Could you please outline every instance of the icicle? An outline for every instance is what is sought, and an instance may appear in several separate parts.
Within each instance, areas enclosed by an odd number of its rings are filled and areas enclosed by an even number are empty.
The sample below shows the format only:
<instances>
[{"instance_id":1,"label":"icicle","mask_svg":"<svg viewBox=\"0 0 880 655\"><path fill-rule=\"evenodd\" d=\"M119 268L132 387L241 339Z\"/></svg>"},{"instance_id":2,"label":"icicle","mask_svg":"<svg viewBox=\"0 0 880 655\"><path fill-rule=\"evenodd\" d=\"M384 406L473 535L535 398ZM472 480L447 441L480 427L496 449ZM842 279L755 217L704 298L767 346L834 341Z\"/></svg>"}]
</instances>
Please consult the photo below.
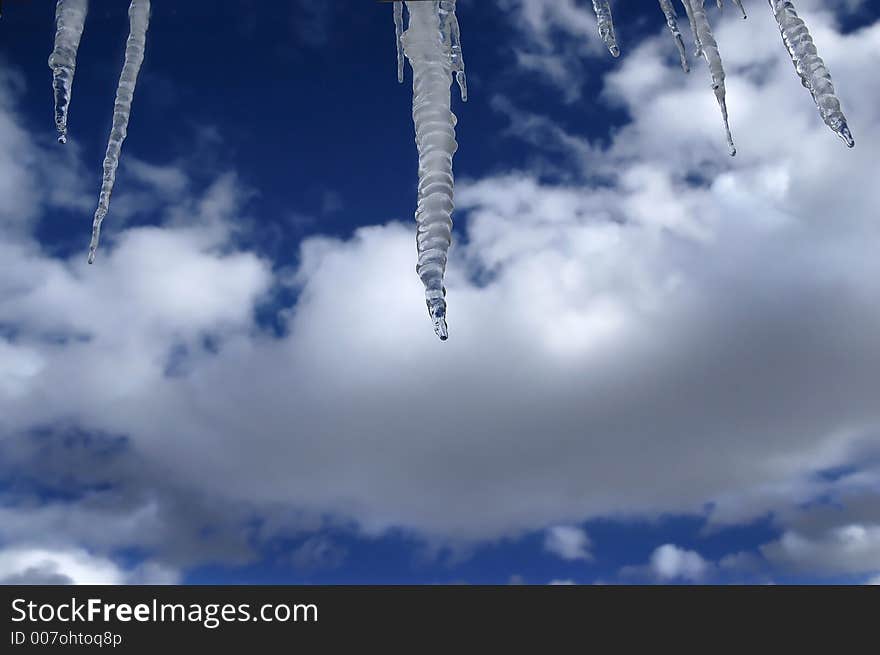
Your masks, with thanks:
<instances>
[{"instance_id":1,"label":"icicle","mask_svg":"<svg viewBox=\"0 0 880 655\"><path fill-rule=\"evenodd\" d=\"M723 0L717 0L717 5L720 10L723 10Z\"/></svg>"},{"instance_id":2,"label":"icicle","mask_svg":"<svg viewBox=\"0 0 880 655\"><path fill-rule=\"evenodd\" d=\"M595 13L597 17L599 34L612 56L617 57L621 54L617 44L612 15L609 0L593 0L592 2Z\"/></svg>"},{"instance_id":3,"label":"icicle","mask_svg":"<svg viewBox=\"0 0 880 655\"><path fill-rule=\"evenodd\" d=\"M672 4L671 0L659 0L660 6L665 16L668 28L672 36L679 54L681 66L686 73L690 70L683 38L678 26L676 10Z\"/></svg>"},{"instance_id":4,"label":"icicle","mask_svg":"<svg viewBox=\"0 0 880 655\"><path fill-rule=\"evenodd\" d=\"M725 75L719 50L706 15L704 0L683 0L689 6L702 54L708 65L712 81L712 86L721 111L730 154L732 157L737 153L730 130L726 102Z\"/></svg>"},{"instance_id":5,"label":"icicle","mask_svg":"<svg viewBox=\"0 0 880 655\"><path fill-rule=\"evenodd\" d=\"M122 145L126 137L132 101L140 68L143 60L150 12L150 0L131 0L129 11L130 30L126 46L124 64L119 80L114 108L113 121L103 166L103 180L99 196L98 205L95 212L88 260L91 265L94 261L99 241L101 225L108 212Z\"/></svg>"},{"instance_id":6,"label":"icicle","mask_svg":"<svg viewBox=\"0 0 880 655\"><path fill-rule=\"evenodd\" d=\"M700 40L699 32L696 25L690 4L690 0L681 0L683 7L688 18L696 49L694 55L696 57L702 56L702 46Z\"/></svg>"},{"instance_id":7,"label":"icicle","mask_svg":"<svg viewBox=\"0 0 880 655\"><path fill-rule=\"evenodd\" d=\"M743 16L743 19L747 19L747 15L741 0L733 0L734 3L738 8L741 12Z\"/></svg>"},{"instance_id":8,"label":"icicle","mask_svg":"<svg viewBox=\"0 0 880 655\"><path fill-rule=\"evenodd\" d=\"M822 59L818 54L811 36L806 26L797 14L792 2L788 0L769 0L781 33L785 45L803 85L810 91L824 122L851 148L855 145L834 89L830 75Z\"/></svg>"},{"instance_id":9,"label":"icicle","mask_svg":"<svg viewBox=\"0 0 880 655\"><path fill-rule=\"evenodd\" d=\"M456 14L456 0L440 0L439 9L442 34L445 46L449 48L452 68L460 91L460 95L463 102L467 102L467 86L464 60L460 40L460 29Z\"/></svg>"},{"instance_id":10,"label":"icicle","mask_svg":"<svg viewBox=\"0 0 880 655\"><path fill-rule=\"evenodd\" d=\"M396 47L397 55L397 70L398 82L401 83L404 81L404 56L402 40L401 39L403 31L403 2L398 0L393 3L393 9L395 28Z\"/></svg>"},{"instance_id":11,"label":"icicle","mask_svg":"<svg viewBox=\"0 0 880 655\"><path fill-rule=\"evenodd\" d=\"M88 0L58 0L56 7L56 31L53 51L47 62L53 73L54 107L54 118L59 142L63 144L67 142L67 131L68 113L76 64L76 58L88 9Z\"/></svg>"},{"instance_id":12,"label":"icicle","mask_svg":"<svg viewBox=\"0 0 880 655\"><path fill-rule=\"evenodd\" d=\"M451 241L454 182L452 168L452 159L457 147L455 132L456 119L450 108L453 63L450 45L441 30L440 1L428 1L406 1L409 17L409 26L403 36L404 49L413 71L413 116L419 159L418 205L416 209L418 262L416 269L425 287L426 301L436 334L443 341L447 336L445 289L443 283L448 251Z\"/></svg>"}]
</instances>

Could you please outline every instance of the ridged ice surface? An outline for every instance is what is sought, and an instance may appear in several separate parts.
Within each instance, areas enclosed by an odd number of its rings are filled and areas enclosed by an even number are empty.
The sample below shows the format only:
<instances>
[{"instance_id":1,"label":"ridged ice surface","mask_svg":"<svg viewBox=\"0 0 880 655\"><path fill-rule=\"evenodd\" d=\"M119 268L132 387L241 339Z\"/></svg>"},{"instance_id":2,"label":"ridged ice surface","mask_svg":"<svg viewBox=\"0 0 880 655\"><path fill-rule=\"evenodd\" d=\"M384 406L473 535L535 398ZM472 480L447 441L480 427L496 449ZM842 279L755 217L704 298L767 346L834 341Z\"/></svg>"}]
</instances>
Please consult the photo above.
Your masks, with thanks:
<instances>
[{"instance_id":1,"label":"ridged ice surface","mask_svg":"<svg viewBox=\"0 0 880 655\"><path fill-rule=\"evenodd\" d=\"M671 1L672 0L659 0L660 7L664 14L668 28L672 36L680 58L681 67L685 72L689 72L689 66L683 38L678 26L677 13Z\"/></svg>"},{"instance_id":2,"label":"ridged ice surface","mask_svg":"<svg viewBox=\"0 0 880 655\"><path fill-rule=\"evenodd\" d=\"M455 67L453 43L457 43L457 21L455 25L455 37L451 33L455 2L406 1L409 17L408 26L402 37L405 54L413 70L413 116L419 161L418 203L416 212L418 260L416 270L424 285L428 310L436 333L442 341L448 337L444 280L448 252L451 242L454 180L451 161L457 148L455 133L456 118L451 110L452 73ZM441 16L441 3L446 13Z\"/></svg>"},{"instance_id":3,"label":"ridged ice surface","mask_svg":"<svg viewBox=\"0 0 880 655\"><path fill-rule=\"evenodd\" d=\"M822 59L819 55L807 27L799 17L792 2L788 0L769 0L785 45L803 85L810 91L825 124L845 142L848 147L854 147L854 141L836 95L830 74Z\"/></svg>"},{"instance_id":4,"label":"ridged ice surface","mask_svg":"<svg viewBox=\"0 0 880 655\"><path fill-rule=\"evenodd\" d=\"M618 57L620 53L616 38L610 4L609 0L592 0L593 8L597 18L599 34L609 51L614 57Z\"/></svg>"},{"instance_id":5,"label":"ridged ice surface","mask_svg":"<svg viewBox=\"0 0 880 655\"><path fill-rule=\"evenodd\" d=\"M56 30L53 50L47 62L53 73L54 117L59 143L66 143L68 118L78 48L80 43L88 10L88 0L58 0L56 7Z\"/></svg>"},{"instance_id":6,"label":"ridged ice surface","mask_svg":"<svg viewBox=\"0 0 880 655\"><path fill-rule=\"evenodd\" d=\"M725 75L719 49L706 14L704 0L682 0L688 6L690 15L695 31L695 38L699 46L701 53L708 65L714 92L722 114L724 128L731 156L735 155L736 151L729 125L728 114L726 102Z\"/></svg>"},{"instance_id":7,"label":"ridged ice surface","mask_svg":"<svg viewBox=\"0 0 880 655\"><path fill-rule=\"evenodd\" d=\"M88 261L93 264L99 242L101 225L108 212L122 145L127 135L128 125L133 97L140 68L143 62L150 11L150 0L132 0L129 9L130 30L126 46L124 63L118 84L111 130L103 166L103 178L97 208L95 212Z\"/></svg>"}]
</instances>

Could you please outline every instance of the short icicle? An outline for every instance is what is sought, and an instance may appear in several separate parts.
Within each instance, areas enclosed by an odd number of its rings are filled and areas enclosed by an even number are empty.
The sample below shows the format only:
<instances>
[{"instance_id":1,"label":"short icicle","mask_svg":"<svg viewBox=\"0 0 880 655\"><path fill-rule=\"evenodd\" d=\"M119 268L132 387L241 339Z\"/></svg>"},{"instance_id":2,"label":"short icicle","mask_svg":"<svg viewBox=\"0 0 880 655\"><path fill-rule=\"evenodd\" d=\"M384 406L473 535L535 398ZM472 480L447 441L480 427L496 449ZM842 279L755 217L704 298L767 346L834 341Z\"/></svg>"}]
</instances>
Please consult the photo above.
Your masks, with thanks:
<instances>
[{"instance_id":1,"label":"short icicle","mask_svg":"<svg viewBox=\"0 0 880 655\"><path fill-rule=\"evenodd\" d=\"M617 42L609 0L592 0L593 8L597 18L599 34L612 56L619 57L620 51Z\"/></svg>"},{"instance_id":2,"label":"short icicle","mask_svg":"<svg viewBox=\"0 0 880 655\"><path fill-rule=\"evenodd\" d=\"M77 54L81 39L88 10L88 0L58 0L55 14L56 30L53 50L48 60L48 64L53 73L54 115L58 142L63 144L67 142L68 122L68 115L72 92L72 87L75 71Z\"/></svg>"},{"instance_id":3,"label":"short icicle","mask_svg":"<svg viewBox=\"0 0 880 655\"><path fill-rule=\"evenodd\" d=\"M696 50L695 51L694 56L698 57L702 55L702 49L696 24L694 18L690 3L690 0L681 0L681 4L682 4L689 21L690 26L693 37Z\"/></svg>"},{"instance_id":4,"label":"short icicle","mask_svg":"<svg viewBox=\"0 0 880 655\"><path fill-rule=\"evenodd\" d=\"M660 6L664 14L668 28L672 36L678 52L682 69L687 73L690 69L687 57L686 49L684 43L683 38L678 26L677 13L671 1L672 0L659 0Z\"/></svg>"},{"instance_id":5,"label":"short icicle","mask_svg":"<svg viewBox=\"0 0 880 655\"><path fill-rule=\"evenodd\" d=\"M704 0L683 0L689 10L696 32L696 39L700 45L701 52L708 65L711 77L713 89L722 114L723 122L730 154L732 157L737 153L729 125L728 112L726 102L725 75L719 50L706 14Z\"/></svg>"},{"instance_id":6,"label":"short icicle","mask_svg":"<svg viewBox=\"0 0 880 655\"><path fill-rule=\"evenodd\" d=\"M780 30L785 45L802 83L810 92L823 120L829 128L843 140L848 147L853 148L855 143L835 92L830 73L818 53L808 29L797 13L791 0L768 0Z\"/></svg>"}]
</instances>

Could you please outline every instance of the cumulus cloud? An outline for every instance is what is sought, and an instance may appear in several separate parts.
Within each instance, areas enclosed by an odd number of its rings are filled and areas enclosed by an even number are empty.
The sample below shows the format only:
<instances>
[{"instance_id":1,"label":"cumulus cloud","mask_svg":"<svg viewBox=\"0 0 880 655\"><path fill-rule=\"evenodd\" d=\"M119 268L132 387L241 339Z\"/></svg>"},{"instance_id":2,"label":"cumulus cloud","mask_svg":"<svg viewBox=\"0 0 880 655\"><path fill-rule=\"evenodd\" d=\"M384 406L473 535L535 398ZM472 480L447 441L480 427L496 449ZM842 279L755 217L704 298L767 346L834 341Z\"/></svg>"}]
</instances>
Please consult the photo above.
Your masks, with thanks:
<instances>
[{"instance_id":1,"label":"cumulus cloud","mask_svg":"<svg viewBox=\"0 0 880 655\"><path fill-rule=\"evenodd\" d=\"M591 543L588 535L583 529L573 526L566 526L562 525L552 527L547 530L544 543L545 550L565 560L571 561L576 560L591 560L592 556L590 552Z\"/></svg>"},{"instance_id":2,"label":"cumulus cloud","mask_svg":"<svg viewBox=\"0 0 880 655\"><path fill-rule=\"evenodd\" d=\"M159 190L161 225L112 228L96 266L47 252L17 217L22 194L39 187L39 171L53 162L21 127L10 101L1 106L0 143L37 159L0 156L0 164L22 192L0 194L0 323L0 427L5 442L69 428L124 439L124 450L97 491L85 484L76 501L5 498L0 532L7 543L52 539L62 552L87 536L64 512L83 517L86 526L114 516L100 557L138 541L176 561L193 562L193 542L154 535L220 534L236 547L211 555L246 558L248 516L316 526L315 517L333 516L373 535L397 526L432 541L478 542L602 516L656 516L671 512L705 515L718 527L773 514L789 522L790 508L823 495L837 496L848 482L821 477L828 468L849 466L869 475L880 447L880 348L880 266L874 155L880 148L880 79L873 73L880 48L880 23L843 35L829 10L806 3L816 37L836 79L859 146L849 152L826 129L792 71L771 21L722 19L717 35L729 62L729 105L741 155L727 159L716 107L705 77L676 75L663 26L605 77L604 102L620 105L631 119L601 148L576 133L557 131L555 145L586 171L596 162L602 178L551 179L532 171L506 171L459 183L456 200L461 221L449 275L451 341L437 344L427 323L413 264L412 226L393 223L361 227L346 239L313 235L303 241L290 278L236 239L246 193L234 175L219 174L208 188L196 188L187 172L134 164L134 176ZM871 559L876 521L854 522L865 534L789 532L764 552L772 561L811 564L848 557ZM579 29L579 13L549 23L545 12L582 11L586 5L536 2L534 52L554 52L553 30ZM650 560L657 576L692 581L707 565L698 554L666 544ZM281 336L258 325L254 313L275 286L290 284L296 304L277 311ZM79 183L72 177L64 194L45 202L76 205ZM539 143L540 117L522 123L521 136ZM590 543L556 549L583 559ZM508 104L511 121L530 117ZM876 500L876 488L864 485L861 493Z\"/></svg>"},{"instance_id":3,"label":"cumulus cloud","mask_svg":"<svg viewBox=\"0 0 880 655\"><path fill-rule=\"evenodd\" d=\"M64 584L87 585L150 584L175 584L179 579L179 573L155 562L146 562L133 569L125 569L106 558L94 556L81 549L57 550L18 547L0 549L0 584L13 585L55 585Z\"/></svg>"},{"instance_id":4,"label":"cumulus cloud","mask_svg":"<svg viewBox=\"0 0 880 655\"><path fill-rule=\"evenodd\" d=\"M672 581L676 580L699 581L704 577L709 568L709 563L696 551L683 549L673 544L665 544L655 549L650 558L650 568L654 575L661 581Z\"/></svg>"},{"instance_id":5,"label":"cumulus cloud","mask_svg":"<svg viewBox=\"0 0 880 655\"><path fill-rule=\"evenodd\" d=\"M835 528L815 537L806 536L793 531L786 531L778 540L765 545L761 549L765 557L776 564L786 568L818 574L846 573L860 573L876 571L880 560L880 525L849 524Z\"/></svg>"}]
</instances>

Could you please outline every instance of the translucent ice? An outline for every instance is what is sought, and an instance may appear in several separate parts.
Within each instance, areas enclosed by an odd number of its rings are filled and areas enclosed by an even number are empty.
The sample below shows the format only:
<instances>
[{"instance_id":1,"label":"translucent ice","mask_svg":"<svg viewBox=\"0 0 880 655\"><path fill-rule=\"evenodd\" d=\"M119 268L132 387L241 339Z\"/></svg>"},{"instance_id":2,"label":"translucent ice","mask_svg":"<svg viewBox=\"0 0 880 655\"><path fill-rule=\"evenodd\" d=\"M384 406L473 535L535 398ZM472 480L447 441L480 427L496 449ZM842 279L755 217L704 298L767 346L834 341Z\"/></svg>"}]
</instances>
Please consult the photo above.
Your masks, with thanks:
<instances>
[{"instance_id":1,"label":"translucent ice","mask_svg":"<svg viewBox=\"0 0 880 655\"><path fill-rule=\"evenodd\" d=\"M124 64L119 80L114 108L113 121L103 166L103 178L97 208L95 212L88 261L93 264L99 242L101 225L108 212L122 145L126 137L132 101L140 68L143 61L150 11L150 0L132 0L129 9L130 30L125 52Z\"/></svg>"},{"instance_id":2,"label":"translucent ice","mask_svg":"<svg viewBox=\"0 0 880 655\"><path fill-rule=\"evenodd\" d=\"M437 335L442 341L448 337L444 280L448 249L451 243L454 180L451 161L458 147L455 138L456 119L451 110L452 71L456 68L455 45L458 40L457 22L453 23L455 2L431 1L406 1L409 18L408 26L402 38L405 53L413 71L413 116L419 160L418 202L416 211L418 260L416 270L424 285L427 307Z\"/></svg>"},{"instance_id":3,"label":"translucent ice","mask_svg":"<svg viewBox=\"0 0 880 655\"><path fill-rule=\"evenodd\" d=\"M678 51L682 68L685 72L689 72L689 66L682 35L678 27L677 14L671 0L659 0L660 6L664 14L668 27Z\"/></svg>"},{"instance_id":4,"label":"translucent ice","mask_svg":"<svg viewBox=\"0 0 880 655\"><path fill-rule=\"evenodd\" d=\"M88 0L58 0L56 7L56 30L53 50L47 62L53 73L54 117L59 143L67 143L67 134L68 114L76 65L77 52L81 39L88 10Z\"/></svg>"},{"instance_id":5,"label":"translucent ice","mask_svg":"<svg viewBox=\"0 0 880 655\"><path fill-rule=\"evenodd\" d=\"M819 55L807 27L797 13L791 0L768 0L780 30L785 45L802 83L810 92L826 125L845 142L848 147L854 147L854 141L833 86L830 74L822 59Z\"/></svg>"},{"instance_id":6,"label":"translucent ice","mask_svg":"<svg viewBox=\"0 0 880 655\"><path fill-rule=\"evenodd\" d=\"M617 44L612 15L609 0L592 0L594 11L597 17L599 34L612 56L617 57L621 54Z\"/></svg>"},{"instance_id":7,"label":"translucent ice","mask_svg":"<svg viewBox=\"0 0 880 655\"><path fill-rule=\"evenodd\" d=\"M725 75L719 50L709 23L704 4L704 0L683 0L688 9L695 31L695 37L701 52L709 67L713 89L722 114L723 122L729 149L731 156L736 155L736 150L730 130L726 102Z\"/></svg>"}]
</instances>

